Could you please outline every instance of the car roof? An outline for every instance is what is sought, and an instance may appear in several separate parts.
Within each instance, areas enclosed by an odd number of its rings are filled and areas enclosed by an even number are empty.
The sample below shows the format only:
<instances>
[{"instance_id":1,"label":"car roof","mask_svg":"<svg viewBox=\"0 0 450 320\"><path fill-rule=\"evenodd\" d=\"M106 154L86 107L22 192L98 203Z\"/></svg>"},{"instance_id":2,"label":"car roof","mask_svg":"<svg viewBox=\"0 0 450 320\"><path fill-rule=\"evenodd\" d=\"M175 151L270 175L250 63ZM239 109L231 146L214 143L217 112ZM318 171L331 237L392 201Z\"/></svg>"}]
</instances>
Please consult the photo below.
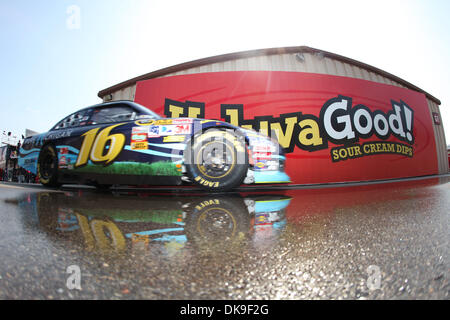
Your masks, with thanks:
<instances>
[{"instance_id":1,"label":"car roof","mask_svg":"<svg viewBox=\"0 0 450 320\"><path fill-rule=\"evenodd\" d=\"M143 106L130 100L116 100L118 101L106 102L90 106L80 109L75 112L79 112L85 110L94 108L94 109L107 107L110 106L125 104L130 106L143 112L149 112L150 110Z\"/></svg>"}]
</instances>

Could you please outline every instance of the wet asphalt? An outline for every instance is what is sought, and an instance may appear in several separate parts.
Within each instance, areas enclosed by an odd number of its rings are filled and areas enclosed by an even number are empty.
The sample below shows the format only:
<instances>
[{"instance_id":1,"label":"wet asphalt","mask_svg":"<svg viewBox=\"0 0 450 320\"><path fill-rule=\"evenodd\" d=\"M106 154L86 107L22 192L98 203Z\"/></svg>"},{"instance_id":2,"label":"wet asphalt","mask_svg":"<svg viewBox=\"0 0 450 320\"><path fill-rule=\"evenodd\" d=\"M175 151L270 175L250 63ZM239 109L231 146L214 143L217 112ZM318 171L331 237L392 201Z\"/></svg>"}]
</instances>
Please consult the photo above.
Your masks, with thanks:
<instances>
[{"instance_id":1,"label":"wet asphalt","mask_svg":"<svg viewBox=\"0 0 450 320\"><path fill-rule=\"evenodd\" d=\"M385 183L347 185L263 191L247 188L235 193L212 195L189 189L171 191L122 189L102 192L87 188L65 187L58 191L31 185L0 183L0 299L263 299L449 299L449 259L450 175L438 177Z\"/></svg>"}]
</instances>

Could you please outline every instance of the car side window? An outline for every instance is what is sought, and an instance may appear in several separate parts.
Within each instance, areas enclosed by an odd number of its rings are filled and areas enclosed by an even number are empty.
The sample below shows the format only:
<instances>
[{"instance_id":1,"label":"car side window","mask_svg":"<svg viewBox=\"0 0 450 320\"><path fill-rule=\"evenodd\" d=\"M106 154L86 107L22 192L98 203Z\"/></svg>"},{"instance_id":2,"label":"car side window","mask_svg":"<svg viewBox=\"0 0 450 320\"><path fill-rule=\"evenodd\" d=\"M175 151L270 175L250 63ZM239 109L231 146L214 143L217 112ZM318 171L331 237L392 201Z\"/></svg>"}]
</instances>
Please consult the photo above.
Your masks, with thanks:
<instances>
[{"instance_id":1,"label":"car side window","mask_svg":"<svg viewBox=\"0 0 450 320\"><path fill-rule=\"evenodd\" d=\"M136 117L136 112L132 108L125 106L116 106L112 107L101 108L94 110L89 123L94 124L111 123L125 121L134 120Z\"/></svg>"},{"instance_id":2,"label":"car side window","mask_svg":"<svg viewBox=\"0 0 450 320\"><path fill-rule=\"evenodd\" d=\"M65 118L56 125L53 129L57 129L70 128L83 126L88 124L87 121L89 118L89 114L91 110L92 109L87 109L89 110L83 110L75 113Z\"/></svg>"}]
</instances>

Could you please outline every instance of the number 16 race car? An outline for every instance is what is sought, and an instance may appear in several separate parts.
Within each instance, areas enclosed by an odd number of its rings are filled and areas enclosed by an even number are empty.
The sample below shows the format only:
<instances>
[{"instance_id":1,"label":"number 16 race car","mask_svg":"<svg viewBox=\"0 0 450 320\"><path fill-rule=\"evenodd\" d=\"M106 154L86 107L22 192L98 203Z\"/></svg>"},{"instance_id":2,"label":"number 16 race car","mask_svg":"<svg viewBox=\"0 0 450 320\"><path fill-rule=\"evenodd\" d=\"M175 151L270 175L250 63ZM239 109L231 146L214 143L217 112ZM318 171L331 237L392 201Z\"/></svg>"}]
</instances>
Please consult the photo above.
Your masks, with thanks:
<instances>
[{"instance_id":1,"label":"number 16 race car","mask_svg":"<svg viewBox=\"0 0 450 320\"><path fill-rule=\"evenodd\" d=\"M185 182L194 184L210 191L227 191L242 184L265 183L287 183L291 181L284 171L285 157L279 144L269 138L254 131L234 126L226 122L193 118L163 118L139 104L129 101L116 101L101 104L79 110L60 121L49 132L25 138L20 151L19 166L39 176L41 184L51 187L57 187L64 183L74 183L94 185L99 188L106 188L114 184L139 185L179 185Z\"/></svg>"}]
</instances>

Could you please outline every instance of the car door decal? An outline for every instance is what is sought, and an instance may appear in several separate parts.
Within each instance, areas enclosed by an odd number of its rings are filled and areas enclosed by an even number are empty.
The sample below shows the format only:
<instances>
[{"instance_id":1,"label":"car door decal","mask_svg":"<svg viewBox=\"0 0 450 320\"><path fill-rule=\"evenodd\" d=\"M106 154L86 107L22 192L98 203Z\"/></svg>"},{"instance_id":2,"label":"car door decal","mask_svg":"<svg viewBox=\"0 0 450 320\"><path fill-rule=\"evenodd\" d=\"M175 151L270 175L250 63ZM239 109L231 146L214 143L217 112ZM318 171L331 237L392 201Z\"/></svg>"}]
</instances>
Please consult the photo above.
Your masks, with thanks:
<instances>
[{"instance_id":1,"label":"car door decal","mask_svg":"<svg viewBox=\"0 0 450 320\"><path fill-rule=\"evenodd\" d=\"M103 163L106 165L110 164L120 153L124 147L126 138L124 134L120 133L110 134L113 129L125 123L122 123L110 126L103 129L99 132L100 128L95 128L88 131L81 136L84 137L80 151L76 162L75 167L86 165L89 159L94 163ZM106 148L108 142L110 141L109 148ZM103 153L107 150L106 154Z\"/></svg>"}]
</instances>

